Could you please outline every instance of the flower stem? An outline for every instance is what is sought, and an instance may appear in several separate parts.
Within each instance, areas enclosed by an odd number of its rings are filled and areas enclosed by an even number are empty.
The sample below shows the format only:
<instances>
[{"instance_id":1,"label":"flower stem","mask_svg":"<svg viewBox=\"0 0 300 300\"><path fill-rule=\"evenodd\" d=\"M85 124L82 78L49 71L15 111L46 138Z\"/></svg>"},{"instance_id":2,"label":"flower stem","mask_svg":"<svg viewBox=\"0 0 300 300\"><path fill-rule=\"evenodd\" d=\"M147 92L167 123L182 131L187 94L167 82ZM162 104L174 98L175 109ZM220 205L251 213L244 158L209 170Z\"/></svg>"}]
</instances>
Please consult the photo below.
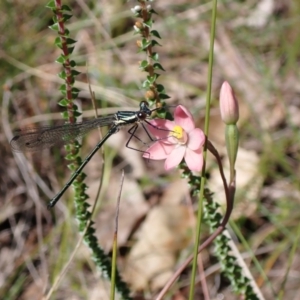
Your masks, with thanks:
<instances>
[{"instance_id":1,"label":"flower stem","mask_svg":"<svg viewBox=\"0 0 300 300\"><path fill-rule=\"evenodd\" d=\"M195 240L194 253L193 263L192 268L192 272L190 284L189 300L194 300L195 281L197 268L198 248L200 237L202 218L203 210L204 188L206 182L205 178L207 150L207 140L206 140L203 153L204 163L202 170L202 178L200 186L200 192L198 204L198 209L197 224ZM209 125L210 111L211 94L212 84L212 76L214 44L216 25L217 0L213 0L212 12L211 25L210 42L209 61L209 67L207 85L206 102L205 125L205 129L204 131L206 136L208 136Z\"/></svg>"}]
</instances>

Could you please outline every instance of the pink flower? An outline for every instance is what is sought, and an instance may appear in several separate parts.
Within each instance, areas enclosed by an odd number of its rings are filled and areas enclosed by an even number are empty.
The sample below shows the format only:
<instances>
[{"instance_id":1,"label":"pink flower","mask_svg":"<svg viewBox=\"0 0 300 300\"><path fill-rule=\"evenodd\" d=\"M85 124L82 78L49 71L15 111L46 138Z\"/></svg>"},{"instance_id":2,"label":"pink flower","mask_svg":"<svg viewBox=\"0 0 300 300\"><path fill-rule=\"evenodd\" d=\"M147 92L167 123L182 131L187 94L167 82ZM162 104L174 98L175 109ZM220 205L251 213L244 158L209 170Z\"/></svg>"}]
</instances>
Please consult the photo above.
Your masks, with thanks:
<instances>
[{"instance_id":1,"label":"pink flower","mask_svg":"<svg viewBox=\"0 0 300 300\"><path fill-rule=\"evenodd\" d=\"M227 81L225 81L222 85L220 92L220 105L221 117L224 123L228 125L231 124L236 124L239 118L239 109L237 100L231 87Z\"/></svg>"},{"instance_id":2,"label":"pink flower","mask_svg":"<svg viewBox=\"0 0 300 300\"><path fill-rule=\"evenodd\" d=\"M157 128L150 126L147 127L151 133L157 140L154 144L149 147L144 154L143 157L155 160L161 160L165 159L165 170L169 170L175 167L184 159L188 167L192 171L201 171L203 164L203 160L202 147L205 141L205 136L202 130L198 128L195 128L195 124L192 116L185 107L180 105L176 107L174 114L174 121L159 119L150 120L150 123Z\"/></svg>"}]
</instances>

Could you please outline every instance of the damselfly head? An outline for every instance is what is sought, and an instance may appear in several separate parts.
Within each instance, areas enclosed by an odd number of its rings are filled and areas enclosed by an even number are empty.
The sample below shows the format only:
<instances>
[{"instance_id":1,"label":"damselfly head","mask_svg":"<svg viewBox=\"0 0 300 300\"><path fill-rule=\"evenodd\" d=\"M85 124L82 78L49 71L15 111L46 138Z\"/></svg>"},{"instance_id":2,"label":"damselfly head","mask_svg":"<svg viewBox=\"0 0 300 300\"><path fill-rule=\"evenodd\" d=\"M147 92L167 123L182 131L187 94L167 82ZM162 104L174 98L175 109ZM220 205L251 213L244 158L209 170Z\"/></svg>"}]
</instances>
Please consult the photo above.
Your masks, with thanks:
<instances>
[{"instance_id":1,"label":"damselfly head","mask_svg":"<svg viewBox=\"0 0 300 300\"><path fill-rule=\"evenodd\" d=\"M148 102L144 101L141 101L140 104L140 113L143 113L147 115L148 116L150 116L152 111L153 110L150 110Z\"/></svg>"},{"instance_id":2,"label":"damselfly head","mask_svg":"<svg viewBox=\"0 0 300 300\"><path fill-rule=\"evenodd\" d=\"M143 111L149 109L149 105L147 101L141 101L140 104L140 110Z\"/></svg>"},{"instance_id":3,"label":"damselfly head","mask_svg":"<svg viewBox=\"0 0 300 300\"><path fill-rule=\"evenodd\" d=\"M149 108L149 106L148 102L144 101L141 101L140 104L140 111L138 112L138 116L140 120L144 120L146 117L150 117L152 113L153 112L164 108L162 104L161 103L157 104L157 107L152 109Z\"/></svg>"}]
</instances>

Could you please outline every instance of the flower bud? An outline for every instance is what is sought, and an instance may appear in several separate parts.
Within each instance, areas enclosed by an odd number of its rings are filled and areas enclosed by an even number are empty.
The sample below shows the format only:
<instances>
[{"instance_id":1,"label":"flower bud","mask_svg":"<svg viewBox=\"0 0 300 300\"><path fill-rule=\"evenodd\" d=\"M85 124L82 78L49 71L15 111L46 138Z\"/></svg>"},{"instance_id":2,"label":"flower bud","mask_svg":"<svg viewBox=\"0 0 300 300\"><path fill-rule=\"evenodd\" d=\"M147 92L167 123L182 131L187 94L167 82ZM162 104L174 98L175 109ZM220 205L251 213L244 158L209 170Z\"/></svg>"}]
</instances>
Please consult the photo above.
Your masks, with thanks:
<instances>
[{"instance_id":1,"label":"flower bud","mask_svg":"<svg viewBox=\"0 0 300 300\"><path fill-rule=\"evenodd\" d=\"M236 125L230 124L232 125L227 125L225 130L226 146L230 164L230 169L233 171L237 155L238 150L239 138L239 133L238 129Z\"/></svg>"},{"instance_id":2,"label":"flower bud","mask_svg":"<svg viewBox=\"0 0 300 300\"><path fill-rule=\"evenodd\" d=\"M136 21L135 23L135 27L139 29L140 30L144 29L144 28L143 24L139 21Z\"/></svg>"},{"instance_id":3,"label":"flower bud","mask_svg":"<svg viewBox=\"0 0 300 300\"><path fill-rule=\"evenodd\" d=\"M220 105L221 117L224 123L228 125L232 124L236 124L239 118L239 109L237 100L231 87L227 81L225 81L222 85L220 93Z\"/></svg>"},{"instance_id":4,"label":"flower bud","mask_svg":"<svg viewBox=\"0 0 300 300\"><path fill-rule=\"evenodd\" d=\"M146 99L153 100L156 98L155 94L152 90L148 90L147 92L146 90L145 97Z\"/></svg>"}]
</instances>

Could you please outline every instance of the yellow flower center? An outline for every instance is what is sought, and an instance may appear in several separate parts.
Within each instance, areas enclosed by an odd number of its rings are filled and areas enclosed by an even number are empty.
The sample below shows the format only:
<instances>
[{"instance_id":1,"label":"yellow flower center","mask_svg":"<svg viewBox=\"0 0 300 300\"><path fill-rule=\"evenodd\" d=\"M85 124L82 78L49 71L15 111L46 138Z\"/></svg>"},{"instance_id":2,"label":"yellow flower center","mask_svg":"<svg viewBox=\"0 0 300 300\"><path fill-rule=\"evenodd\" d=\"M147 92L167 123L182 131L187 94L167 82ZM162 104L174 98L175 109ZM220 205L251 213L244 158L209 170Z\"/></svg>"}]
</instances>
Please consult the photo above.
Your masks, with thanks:
<instances>
[{"instance_id":1,"label":"yellow flower center","mask_svg":"<svg viewBox=\"0 0 300 300\"><path fill-rule=\"evenodd\" d=\"M172 130L170 134L170 136L176 138L178 142L178 143L183 144L185 144L187 141L187 135L183 128L181 126L177 125L175 125Z\"/></svg>"}]
</instances>

